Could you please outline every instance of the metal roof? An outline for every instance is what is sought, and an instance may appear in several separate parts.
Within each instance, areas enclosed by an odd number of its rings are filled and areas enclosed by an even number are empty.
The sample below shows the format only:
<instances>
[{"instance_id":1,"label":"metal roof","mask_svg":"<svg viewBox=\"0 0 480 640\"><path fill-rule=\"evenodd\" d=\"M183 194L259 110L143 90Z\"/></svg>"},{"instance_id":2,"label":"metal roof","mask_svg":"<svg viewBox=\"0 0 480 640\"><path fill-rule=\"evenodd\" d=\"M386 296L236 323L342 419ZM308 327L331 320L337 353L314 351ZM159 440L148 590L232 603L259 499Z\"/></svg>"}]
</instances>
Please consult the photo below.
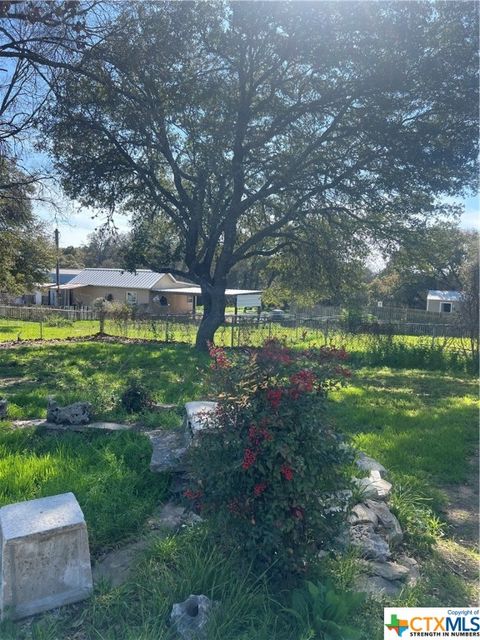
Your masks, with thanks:
<instances>
[{"instance_id":1,"label":"metal roof","mask_svg":"<svg viewBox=\"0 0 480 640\"><path fill-rule=\"evenodd\" d=\"M75 288L71 285L76 285L91 286L100 286L116 288L152 289L165 274L142 269L135 272L130 272L125 270L119 269L87 268L70 281L65 288Z\"/></svg>"},{"instance_id":2,"label":"metal roof","mask_svg":"<svg viewBox=\"0 0 480 640\"><path fill-rule=\"evenodd\" d=\"M180 293L192 295L201 295L201 288L198 286L190 286L188 285L184 287L172 288L157 288L153 289L153 291L165 293ZM225 295L232 296L254 294L262 293L262 290L253 290L231 289L225 289Z\"/></svg>"},{"instance_id":3,"label":"metal roof","mask_svg":"<svg viewBox=\"0 0 480 640\"><path fill-rule=\"evenodd\" d=\"M427 300L440 301L444 301L448 302L453 301L462 301L462 292L454 291L429 290L427 296Z\"/></svg>"},{"instance_id":4,"label":"metal roof","mask_svg":"<svg viewBox=\"0 0 480 640\"><path fill-rule=\"evenodd\" d=\"M45 286L44 284L43 286L53 290L59 289L62 290L67 290L85 287L85 286L89 286L80 283L74 284L70 282L62 284L60 284L58 288L56 284L47 283Z\"/></svg>"}]
</instances>

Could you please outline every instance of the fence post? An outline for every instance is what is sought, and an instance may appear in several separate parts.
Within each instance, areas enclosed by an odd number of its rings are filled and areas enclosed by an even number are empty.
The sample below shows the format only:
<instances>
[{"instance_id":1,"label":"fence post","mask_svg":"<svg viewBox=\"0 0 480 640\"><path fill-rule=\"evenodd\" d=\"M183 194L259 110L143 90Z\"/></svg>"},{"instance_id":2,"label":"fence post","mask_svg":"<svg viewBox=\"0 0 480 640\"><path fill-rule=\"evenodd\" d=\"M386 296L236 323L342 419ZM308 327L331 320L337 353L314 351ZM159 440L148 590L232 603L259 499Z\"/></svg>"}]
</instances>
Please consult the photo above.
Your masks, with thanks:
<instances>
[{"instance_id":1,"label":"fence post","mask_svg":"<svg viewBox=\"0 0 480 640\"><path fill-rule=\"evenodd\" d=\"M433 349L435 344L436 330L436 325L434 324L432 324L432 347Z\"/></svg>"},{"instance_id":2,"label":"fence post","mask_svg":"<svg viewBox=\"0 0 480 640\"><path fill-rule=\"evenodd\" d=\"M169 337L168 330L169 326L168 321L168 314L166 315L165 326L165 341L168 342L169 342Z\"/></svg>"},{"instance_id":3,"label":"fence post","mask_svg":"<svg viewBox=\"0 0 480 640\"><path fill-rule=\"evenodd\" d=\"M231 346L233 349L234 345L234 332L235 328L236 316L234 316L232 317L231 328Z\"/></svg>"},{"instance_id":4,"label":"fence post","mask_svg":"<svg viewBox=\"0 0 480 640\"><path fill-rule=\"evenodd\" d=\"M326 319L325 328L325 347L328 343L329 329L329 318Z\"/></svg>"},{"instance_id":5,"label":"fence post","mask_svg":"<svg viewBox=\"0 0 480 640\"><path fill-rule=\"evenodd\" d=\"M40 339L43 339L43 323L41 319L39 323L40 325Z\"/></svg>"}]
</instances>

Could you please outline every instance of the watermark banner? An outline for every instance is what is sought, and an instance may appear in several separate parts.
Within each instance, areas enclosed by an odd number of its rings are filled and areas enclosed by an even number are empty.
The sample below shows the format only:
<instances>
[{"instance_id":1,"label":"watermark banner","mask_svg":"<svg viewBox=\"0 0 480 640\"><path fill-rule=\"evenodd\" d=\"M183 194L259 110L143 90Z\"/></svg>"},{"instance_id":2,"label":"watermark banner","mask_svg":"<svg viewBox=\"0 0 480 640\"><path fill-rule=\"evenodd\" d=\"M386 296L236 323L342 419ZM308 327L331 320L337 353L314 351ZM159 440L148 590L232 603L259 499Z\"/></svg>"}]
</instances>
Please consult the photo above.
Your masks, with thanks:
<instances>
[{"instance_id":1,"label":"watermark banner","mask_svg":"<svg viewBox=\"0 0 480 640\"><path fill-rule=\"evenodd\" d=\"M386 607L384 611L384 640L406 640L416 638L454 638L459 639L480 638L480 609L467 607L423 608L404 608Z\"/></svg>"}]
</instances>

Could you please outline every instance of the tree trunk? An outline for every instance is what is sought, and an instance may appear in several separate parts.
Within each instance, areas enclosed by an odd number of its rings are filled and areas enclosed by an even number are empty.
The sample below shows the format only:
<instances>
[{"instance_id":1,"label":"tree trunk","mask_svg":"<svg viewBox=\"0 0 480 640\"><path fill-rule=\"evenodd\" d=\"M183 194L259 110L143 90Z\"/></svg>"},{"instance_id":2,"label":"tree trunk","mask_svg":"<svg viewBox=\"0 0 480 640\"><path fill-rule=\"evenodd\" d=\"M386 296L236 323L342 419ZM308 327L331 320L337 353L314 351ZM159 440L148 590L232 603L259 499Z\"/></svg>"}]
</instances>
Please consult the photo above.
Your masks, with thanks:
<instances>
[{"instance_id":1,"label":"tree trunk","mask_svg":"<svg viewBox=\"0 0 480 640\"><path fill-rule=\"evenodd\" d=\"M215 331L225 322L225 285L218 285L214 286L201 284L204 307L204 314L197 333L195 348L200 351L208 351L208 342L214 342Z\"/></svg>"}]
</instances>

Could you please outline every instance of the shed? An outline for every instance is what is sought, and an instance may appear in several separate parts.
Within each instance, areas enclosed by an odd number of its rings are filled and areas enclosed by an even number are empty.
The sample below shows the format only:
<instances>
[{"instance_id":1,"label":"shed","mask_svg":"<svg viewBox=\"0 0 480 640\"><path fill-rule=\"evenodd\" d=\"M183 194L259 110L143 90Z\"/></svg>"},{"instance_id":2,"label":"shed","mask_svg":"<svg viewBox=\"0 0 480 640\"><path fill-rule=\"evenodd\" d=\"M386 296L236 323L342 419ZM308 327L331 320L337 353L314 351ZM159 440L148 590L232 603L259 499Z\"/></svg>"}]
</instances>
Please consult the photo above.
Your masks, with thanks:
<instances>
[{"instance_id":1,"label":"shed","mask_svg":"<svg viewBox=\"0 0 480 640\"><path fill-rule=\"evenodd\" d=\"M460 309L462 302L462 293L457 291L449 290L450 291L434 290L429 290L427 296L427 311L442 313L449 313L457 311Z\"/></svg>"}]
</instances>

